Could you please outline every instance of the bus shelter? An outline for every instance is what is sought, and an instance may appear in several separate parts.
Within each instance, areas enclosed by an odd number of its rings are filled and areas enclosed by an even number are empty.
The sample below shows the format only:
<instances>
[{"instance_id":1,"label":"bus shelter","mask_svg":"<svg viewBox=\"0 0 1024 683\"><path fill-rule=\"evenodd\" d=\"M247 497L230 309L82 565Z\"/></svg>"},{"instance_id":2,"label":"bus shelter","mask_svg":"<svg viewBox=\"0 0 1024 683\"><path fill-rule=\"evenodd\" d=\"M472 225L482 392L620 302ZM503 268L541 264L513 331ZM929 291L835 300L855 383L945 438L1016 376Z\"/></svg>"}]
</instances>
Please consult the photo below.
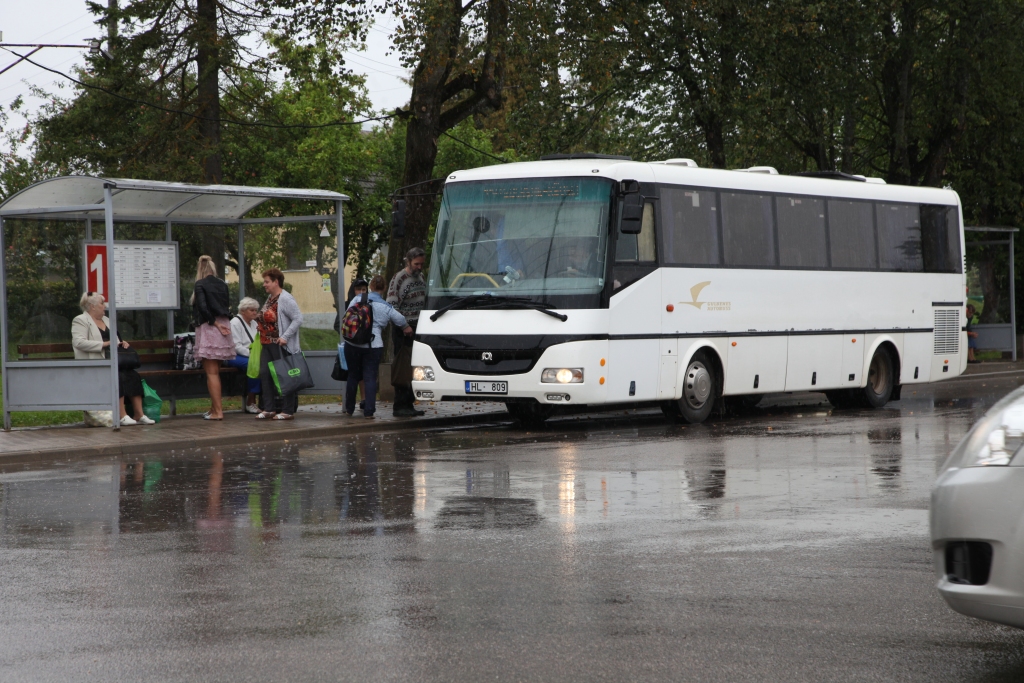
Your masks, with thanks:
<instances>
[{"instance_id":1,"label":"bus shelter","mask_svg":"<svg viewBox=\"0 0 1024 683\"><path fill-rule=\"evenodd\" d=\"M1008 227L973 226L964 228L965 233L984 233L985 239L967 241L966 246L1008 246L1009 301L1009 323L976 324L972 329L978 334L978 349L1011 352L1013 361L1017 361L1017 348L1015 308L1014 238L1019 229Z\"/></svg>"},{"instance_id":2,"label":"bus shelter","mask_svg":"<svg viewBox=\"0 0 1024 683\"><path fill-rule=\"evenodd\" d=\"M171 243L172 225L237 226L239 292L245 292L244 226L301 223L335 223L339 266L344 260L342 204L349 198L337 192L321 190L193 184L84 176L64 176L36 183L0 203L0 284L0 350L2 365L4 430L11 429L11 412L62 410L112 410L115 417L118 413L118 346L111 343L109 360L52 360L12 359L9 352L8 271L4 224L8 220L85 221L89 236L92 223L101 221L105 227L106 272L96 272L105 289L112 340L117 338L118 269L115 262L115 223L164 224L167 243ZM255 209L271 199L324 203L328 207L323 214L246 218ZM314 393L337 393L340 386L329 377L336 352L325 351L306 353L317 387ZM338 311L343 310L343 287L336 287ZM168 311L168 333L173 336L173 312ZM161 296L156 288L149 296L157 303ZM119 420L113 419L114 430L119 429ZM175 283L181 277L174 273Z\"/></svg>"}]
</instances>

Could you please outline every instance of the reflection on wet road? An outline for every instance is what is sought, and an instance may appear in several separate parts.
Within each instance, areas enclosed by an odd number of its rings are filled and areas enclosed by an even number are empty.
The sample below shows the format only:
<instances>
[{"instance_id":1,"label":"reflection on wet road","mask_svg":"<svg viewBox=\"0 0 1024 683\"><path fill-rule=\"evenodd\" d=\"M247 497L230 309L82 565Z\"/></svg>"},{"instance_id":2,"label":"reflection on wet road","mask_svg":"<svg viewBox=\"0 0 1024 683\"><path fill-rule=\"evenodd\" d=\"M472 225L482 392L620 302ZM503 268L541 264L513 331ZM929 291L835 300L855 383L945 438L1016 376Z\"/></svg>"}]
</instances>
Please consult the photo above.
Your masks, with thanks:
<instances>
[{"instance_id":1,"label":"reflection on wet road","mask_svg":"<svg viewBox=\"0 0 1024 683\"><path fill-rule=\"evenodd\" d=\"M886 411L829 414L825 405L775 407L697 427L667 425L657 417L604 416L527 433L505 428L365 436L340 443L316 442L201 450L143 459L89 460L7 468L0 477L0 680L758 680L1024 680L1023 633L974 621L949 611L934 590L927 538L928 494L939 462L1010 380L1003 383L963 382L955 401L919 392Z\"/></svg>"}]
</instances>

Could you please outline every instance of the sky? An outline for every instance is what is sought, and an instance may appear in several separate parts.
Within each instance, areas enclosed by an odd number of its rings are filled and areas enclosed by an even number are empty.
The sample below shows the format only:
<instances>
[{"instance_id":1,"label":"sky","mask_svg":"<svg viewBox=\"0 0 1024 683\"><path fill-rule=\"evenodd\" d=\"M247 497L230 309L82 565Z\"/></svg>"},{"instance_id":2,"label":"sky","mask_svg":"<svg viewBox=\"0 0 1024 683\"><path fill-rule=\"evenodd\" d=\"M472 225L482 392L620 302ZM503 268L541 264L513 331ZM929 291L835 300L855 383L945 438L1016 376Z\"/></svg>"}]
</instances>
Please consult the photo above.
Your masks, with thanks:
<instances>
[{"instance_id":1,"label":"sky","mask_svg":"<svg viewBox=\"0 0 1024 683\"><path fill-rule=\"evenodd\" d=\"M0 28L3 43L41 43L86 44L87 39L105 35L93 22L95 17L88 12L85 0L0 0ZM394 108L407 103L411 89L401 80L410 74L400 66L397 54L388 54L390 27L387 16L370 29L366 51L347 53L348 67L365 76L369 95L375 108ZM5 108L20 95L25 101L24 111L33 115L43 102L31 94L30 85L67 97L70 84L63 79L26 62L22 62L0 75L0 104ZM74 67L83 65L86 51L70 48L45 48L31 57L33 61L69 74ZM18 59L14 56L0 49L0 71ZM12 117L10 124L14 126L22 124L25 118Z\"/></svg>"}]
</instances>

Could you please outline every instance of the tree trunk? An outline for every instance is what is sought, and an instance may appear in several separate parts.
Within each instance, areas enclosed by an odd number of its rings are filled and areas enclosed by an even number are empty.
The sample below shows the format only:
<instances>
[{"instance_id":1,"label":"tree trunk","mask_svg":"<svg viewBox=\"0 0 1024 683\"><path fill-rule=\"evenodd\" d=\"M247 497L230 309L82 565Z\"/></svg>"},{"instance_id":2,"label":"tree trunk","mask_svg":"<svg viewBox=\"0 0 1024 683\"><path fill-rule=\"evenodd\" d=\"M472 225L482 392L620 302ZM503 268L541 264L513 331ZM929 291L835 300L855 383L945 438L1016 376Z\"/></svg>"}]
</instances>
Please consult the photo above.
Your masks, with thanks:
<instances>
[{"instance_id":1,"label":"tree trunk","mask_svg":"<svg viewBox=\"0 0 1024 683\"><path fill-rule=\"evenodd\" d=\"M217 31L217 0L197 0L197 54L196 61L198 82L197 87L198 100L197 105L198 127L205 149L202 179L205 184L220 184L223 178L220 142L219 39ZM201 228L203 251L213 259L218 277L224 277L225 232L223 227L210 227Z\"/></svg>"},{"instance_id":2,"label":"tree trunk","mask_svg":"<svg viewBox=\"0 0 1024 683\"><path fill-rule=\"evenodd\" d=\"M474 3L463 6L461 0L454 0L433 30L428 33L420 62L415 70L409 110L402 112L407 119L405 167L402 184L405 189L397 194L407 202L404 238L390 238L385 278L389 281L401 267L405 253L412 247L425 247L433 214L436 185L425 183L432 179L440 135L474 114L497 111L502 105L509 17L509 0L488 0L485 15L486 33L484 54L477 63L459 63L465 14Z\"/></svg>"}]
</instances>

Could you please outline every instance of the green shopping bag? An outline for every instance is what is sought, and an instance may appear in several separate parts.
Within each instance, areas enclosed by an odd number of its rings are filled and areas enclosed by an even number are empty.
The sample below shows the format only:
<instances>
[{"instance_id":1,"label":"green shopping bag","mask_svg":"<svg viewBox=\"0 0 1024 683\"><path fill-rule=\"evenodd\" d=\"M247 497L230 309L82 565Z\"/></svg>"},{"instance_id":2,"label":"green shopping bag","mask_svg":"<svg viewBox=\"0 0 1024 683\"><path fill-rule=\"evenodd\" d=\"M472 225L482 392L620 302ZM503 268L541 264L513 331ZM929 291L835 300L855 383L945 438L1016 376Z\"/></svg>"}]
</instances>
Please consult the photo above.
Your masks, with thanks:
<instances>
[{"instance_id":1,"label":"green shopping bag","mask_svg":"<svg viewBox=\"0 0 1024 683\"><path fill-rule=\"evenodd\" d=\"M148 417L156 422L160 422L162 406L163 401L155 391L143 379L142 384L144 393L143 398L143 413Z\"/></svg>"},{"instance_id":2,"label":"green shopping bag","mask_svg":"<svg viewBox=\"0 0 1024 683\"><path fill-rule=\"evenodd\" d=\"M260 356L262 347L260 342L260 338L257 336L250 345L250 353L247 368L247 377L251 379L255 379L259 378L260 367Z\"/></svg>"},{"instance_id":3,"label":"green shopping bag","mask_svg":"<svg viewBox=\"0 0 1024 683\"><path fill-rule=\"evenodd\" d=\"M278 360L267 363L271 376L278 394L282 396L293 394L303 389L312 388L314 384L304 355L300 352L295 354L287 355Z\"/></svg>"}]
</instances>

